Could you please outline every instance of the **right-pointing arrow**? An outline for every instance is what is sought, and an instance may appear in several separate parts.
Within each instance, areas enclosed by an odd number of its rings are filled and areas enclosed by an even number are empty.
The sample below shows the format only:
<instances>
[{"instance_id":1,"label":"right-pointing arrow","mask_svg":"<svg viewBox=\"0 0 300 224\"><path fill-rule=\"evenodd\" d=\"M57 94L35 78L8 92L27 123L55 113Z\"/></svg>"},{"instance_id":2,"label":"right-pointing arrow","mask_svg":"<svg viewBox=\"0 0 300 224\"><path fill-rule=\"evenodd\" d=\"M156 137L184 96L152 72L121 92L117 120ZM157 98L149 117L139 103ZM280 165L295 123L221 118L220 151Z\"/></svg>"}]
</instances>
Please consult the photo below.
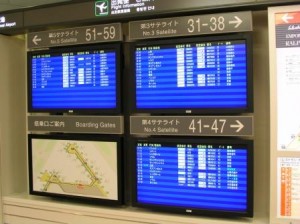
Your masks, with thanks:
<instances>
[{"instance_id":1,"label":"right-pointing arrow","mask_svg":"<svg viewBox=\"0 0 300 224\"><path fill-rule=\"evenodd\" d=\"M237 129L236 132L240 132L244 127L244 125L238 120L236 120L237 124L230 125L231 128L236 128Z\"/></svg>"},{"instance_id":2,"label":"right-pointing arrow","mask_svg":"<svg viewBox=\"0 0 300 224\"><path fill-rule=\"evenodd\" d=\"M235 20L231 21L229 21L229 24L235 24L234 28L238 28L242 23L243 22L238 16L234 16Z\"/></svg>"}]
</instances>

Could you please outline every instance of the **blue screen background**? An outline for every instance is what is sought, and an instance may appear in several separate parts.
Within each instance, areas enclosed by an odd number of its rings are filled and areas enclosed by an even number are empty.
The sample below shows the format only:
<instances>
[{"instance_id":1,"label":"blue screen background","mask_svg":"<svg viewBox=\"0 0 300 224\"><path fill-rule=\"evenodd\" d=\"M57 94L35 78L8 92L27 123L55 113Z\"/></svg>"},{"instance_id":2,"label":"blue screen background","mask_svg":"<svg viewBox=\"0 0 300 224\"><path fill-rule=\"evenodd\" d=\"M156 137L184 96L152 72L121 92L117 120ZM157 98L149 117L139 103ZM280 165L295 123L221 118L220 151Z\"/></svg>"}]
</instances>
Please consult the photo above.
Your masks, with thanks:
<instances>
[{"instance_id":1,"label":"blue screen background","mask_svg":"<svg viewBox=\"0 0 300 224\"><path fill-rule=\"evenodd\" d=\"M32 96L32 108L37 109L112 109L116 108L117 102L117 79L116 52L112 50L93 50L89 51L72 52L60 53L34 55L32 58L31 76Z\"/></svg>"},{"instance_id":2,"label":"blue screen background","mask_svg":"<svg viewBox=\"0 0 300 224\"><path fill-rule=\"evenodd\" d=\"M192 109L198 108L202 109L211 108L247 108L247 62L246 43L243 39L234 41L220 41L200 43L149 46L141 47L136 47L135 56L136 65L135 69L136 79L136 109L164 109L169 108Z\"/></svg>"},{"instance_id":3,"label":"blue screen background","mask_svg":"<svg viewBox=\"0 0 300 224\"><path fill-rule=\"evenodd\" d=\"M136 148L137 178L137 202L143 204L181 207L187 209L199 209L221 211L246 212L248 208L247 203L248 198L247 194L248 188L247 171L248 167L247 162L247 149L242 147L236 147L229 145L214 145L192 144L186 145L172 144L138 143Z\"/></svg>"}]
</instances>

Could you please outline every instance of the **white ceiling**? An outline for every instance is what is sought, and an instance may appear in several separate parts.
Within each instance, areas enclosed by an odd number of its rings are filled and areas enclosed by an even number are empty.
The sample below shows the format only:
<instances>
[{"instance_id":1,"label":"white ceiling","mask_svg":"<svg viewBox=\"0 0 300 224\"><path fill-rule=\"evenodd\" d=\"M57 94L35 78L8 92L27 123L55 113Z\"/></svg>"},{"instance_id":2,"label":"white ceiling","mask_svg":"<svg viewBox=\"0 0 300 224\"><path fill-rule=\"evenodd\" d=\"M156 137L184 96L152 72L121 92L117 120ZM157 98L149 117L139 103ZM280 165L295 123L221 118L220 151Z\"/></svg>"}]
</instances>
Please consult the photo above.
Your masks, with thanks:
<instances>
[{"instance_id":1,"label":"white ceiling","mask_svg":"<svg viewBox=\"0 0 300 224\"><path fill-rule=\"evenodd\" d=\"M57 3L69 1L71 0L0 0L0 12L17 9L32 7L42 5Z\"/></svg>"}]
</instances>

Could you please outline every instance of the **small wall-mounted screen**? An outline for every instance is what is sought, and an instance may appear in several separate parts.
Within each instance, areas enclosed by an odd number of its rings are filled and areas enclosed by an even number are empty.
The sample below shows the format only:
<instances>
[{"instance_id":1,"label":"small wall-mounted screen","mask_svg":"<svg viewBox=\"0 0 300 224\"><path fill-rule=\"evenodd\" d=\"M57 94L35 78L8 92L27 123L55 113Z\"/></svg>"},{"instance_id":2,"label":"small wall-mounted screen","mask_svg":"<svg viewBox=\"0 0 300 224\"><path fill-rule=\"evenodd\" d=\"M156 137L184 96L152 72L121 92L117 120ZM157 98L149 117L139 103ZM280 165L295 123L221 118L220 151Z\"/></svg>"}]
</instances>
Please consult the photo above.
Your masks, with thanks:
<instances>
[{"instance_id":1,"label":"small wall-mounted screen","mask_svg":"<svg viewBox=\"0 0 300 224\"><path fill-rule=\"evenodd\" d=\"M138 207L150 208L160 211L166 211L193 214L235 216L252 216L253 208L253 155L252 142L245 140L241 141L235 140L205 139L162 139L151 138L147 139L136 139L133 143L135 155L134 159L135 163L133 170L134 176L134 205Z\"/></svg>"},{"instance_id":2,"label":"small wall-mounted screen","mask_svg":"<svg viewBox=\"0 0 300 224\"><path fill-rule=\"evenodd\" d=\"M68 135L29 135L29 165L30 187L30 194L57 197L74 198L99 202L99 204L121 204L122 200L121 190L122 186L122 180L120 172L120 139L111 139L100 137Z\"/></svg>"},{"instance_id":3,"label":"small wall-mounted screen","mask_svg":"<svg viewBox=\"0 0 300 224\"><path fill-rule=\"evenodd\" d=\"M134 45L133 50L133 70L134 78L132 79L134 83L133 112L165 113L218 114L223 113L230 114L248 112L252 112L252 69L251 38L247 35L226 35L228 36L210 37L203 37L188 39L183 39L167 40L152 42L139 42Z\"/></svg>"},{"instance_id":4,"label":"small wall-mounted screen","mask_svg":"<svg viewBox=\"0 0 300 224\"><path fill-rule=\"evenodd\" d=\"M112 44L110 45L92 45L63 48L57 48L46 50L29 52L28 55L28 108L29 112L55 112L53 113L68 112L118 113L120 110L120 53L120 48L119 44Z\"/></svg>"}]
</instances>

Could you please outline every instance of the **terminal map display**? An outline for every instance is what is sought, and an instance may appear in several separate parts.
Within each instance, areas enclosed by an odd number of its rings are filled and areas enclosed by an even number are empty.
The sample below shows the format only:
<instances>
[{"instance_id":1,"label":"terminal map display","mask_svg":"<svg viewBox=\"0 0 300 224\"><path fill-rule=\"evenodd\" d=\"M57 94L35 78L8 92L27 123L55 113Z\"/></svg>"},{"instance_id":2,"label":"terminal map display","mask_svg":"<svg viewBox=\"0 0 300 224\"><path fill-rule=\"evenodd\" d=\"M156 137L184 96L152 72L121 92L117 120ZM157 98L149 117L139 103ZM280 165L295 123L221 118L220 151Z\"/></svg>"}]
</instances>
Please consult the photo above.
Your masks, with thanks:
<instances>
[{"instance_id":1,"label":"terminal map display","mask_svg":"<svg viewBox=\"0 0 300 224\"><path fill-rule=\"evenodd\" d=\"M113 200L118 200L117 154L117 142L84 141L72 140L32 139L32 173L33 191L38 192L85 197L99 198Z\"/></svg>"}]
</instances>

